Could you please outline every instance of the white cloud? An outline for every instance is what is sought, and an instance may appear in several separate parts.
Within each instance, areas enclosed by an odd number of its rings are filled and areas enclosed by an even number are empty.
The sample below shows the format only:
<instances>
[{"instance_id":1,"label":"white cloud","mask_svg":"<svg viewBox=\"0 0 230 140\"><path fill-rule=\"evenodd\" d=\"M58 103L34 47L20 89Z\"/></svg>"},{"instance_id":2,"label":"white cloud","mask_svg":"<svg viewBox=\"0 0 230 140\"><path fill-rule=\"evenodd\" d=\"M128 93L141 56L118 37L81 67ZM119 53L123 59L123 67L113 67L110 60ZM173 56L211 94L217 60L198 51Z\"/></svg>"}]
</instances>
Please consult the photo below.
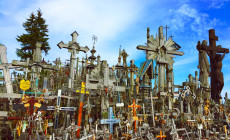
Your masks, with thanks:
<instances>
[{"instance_id":1,"label":"white cloud","mask_svg":"<svg viewBox=\"0 0 230 140\"><path fill-rule=\"evenodd\" d=\"M229 2L229 0L209 0L209 8L214 8L218 9L222 7L225 3Z\"/></svg>"},{"instance_id":2,"label":"white cloud","mask_svg":"<svg viewBox=\"0 0 230 140\"><path fill-rule=\"evenodd\" d=\"M146 3L141 2L136 0L132 1L130 0L124 1L120 0L116 1L92 1L88 0L84 1L76 0L55 0L45 1L41 0L37 1L32 1L35 3L25 4L21 9L22 2L26 3L26 0L22 1L19 0L12 4L13 9L4 8L0 10L8 20L3 24L2 29L3 27L5 32L10 31L10 35L1 34L0 37L3 43L11 50L16 50L16 48L20 48L20 44L15 41L16 36L20 35L24 32L23 30L22 23L26 21L26 20L32 12L36 13L36 10L40 8L46 21L48 25L49 32L50 38L49 43L51 47L49 54L46 58L53 60L57 57L63 57L64 60L69 59L70 55L65 49L60 50L56 45L61 41L68 43L71 39L70 33L76 30L79 34L78 41L82 47L87 45L90 49L92 46L92 35L96 35L98 37L98 41L96 45L97 52L102 58L107 59L108 57L108 61L113 62L114 58L109 57L111 53L118 55L118 46L121 44L112 44L108 42L115 40L119 41L122 39L120 37L127 29L138 21L143 13ZM129 44L124 47L127 51L130 48L135 48L137 44L133 46ZM4 1L3 6L8 8L11 4L11 2ZM135 51L130 53L130 57L133 58L138 53ZM9 27L9 20L10 18L13 26ZM79 58L86 55L82 53L79 53ZM8 42L7 40L14 40L14 44ZM15 51L11 51L11 53L15 53ZM115 60L117 61L117 55Z\"/></svg>"},{"instance_id":3,"label":"white cloud","mask_svg":"<svg viewBox=\"0 0 230 140\"><path fill-rule=\"evenodd\" d=\"M171 19L171 23L173 28L177 30L185 30L185 29L194 31L195 32L199 35L201 36L207 33L206 31L216 26L219 21L217 18L210 19L209 15L205 13L201 13L196 9L187 4L184 4L179 7L179 8L175 10L171 9L168 11L170 12L172 17L170 17Z\"/></svg>"},{"instance_id":4,"label":"white cloud","mask_svg":"<svg viewBox=\"0 0 230 140\"><path fill-rule=\"evenodd\" d=\"M103 38L103 40L111 39L124 30L133 23L137 20L144 5L137 1L93 1L87 0L83 1L77 0L68 0L64 1L62 0L58 0L44 1L40 0L32 5L28 8L18 13L18 20L21 24L25 19L20 19L32 11L39 8L41 9L46 19L50 29L50 32L57 34L69 33L75 30L81 34L84 32L88 34L97 34L98 38Z\"/></svg>"},{"instance_id":5,"label":"white cloud","mask_svg":"<svg viewBox=\"0 0 230 140\"><path fill-rule=\"evenodd\" d=\"M172 66L176 67L181 66L192 63L196 61L198 61L198 56L190 56L192 57L188 57L183 59L182 58L179 60L175 61L174 65Z\"/></svg>"}]
</instances>

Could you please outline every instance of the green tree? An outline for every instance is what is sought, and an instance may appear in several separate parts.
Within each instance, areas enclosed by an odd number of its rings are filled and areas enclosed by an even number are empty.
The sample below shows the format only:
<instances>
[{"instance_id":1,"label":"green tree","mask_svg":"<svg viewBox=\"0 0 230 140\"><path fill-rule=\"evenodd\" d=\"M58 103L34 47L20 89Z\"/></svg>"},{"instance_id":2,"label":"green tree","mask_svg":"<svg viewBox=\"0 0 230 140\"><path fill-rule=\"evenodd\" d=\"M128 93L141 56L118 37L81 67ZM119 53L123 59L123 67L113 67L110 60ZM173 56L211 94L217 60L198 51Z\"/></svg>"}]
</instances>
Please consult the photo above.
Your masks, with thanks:
<instances>
[{"instance_id":1,"label":"green tree","mask_svg":"<svg viewBox=\"0 0 230 140\"><path fill-rule=\"evenodd\" d=\"M24 24L23 22L23 27L25 28L26 34L23 34L19 36L16 38L18 42L21 42L22 49L17 49L16 52L17 56L24 60L27 58L28 58L32 59L32 55L34 50L36 47L36 42L40 42L42 43L41 50L47 55L50 48L48 42L47 42L49 38L48 37L48 31L47 27L48 27L44 18L42 18L42 13L40 9L38 11L37 9L37 14L36 16L33 12Z\"/></svg>"}]
</instances>

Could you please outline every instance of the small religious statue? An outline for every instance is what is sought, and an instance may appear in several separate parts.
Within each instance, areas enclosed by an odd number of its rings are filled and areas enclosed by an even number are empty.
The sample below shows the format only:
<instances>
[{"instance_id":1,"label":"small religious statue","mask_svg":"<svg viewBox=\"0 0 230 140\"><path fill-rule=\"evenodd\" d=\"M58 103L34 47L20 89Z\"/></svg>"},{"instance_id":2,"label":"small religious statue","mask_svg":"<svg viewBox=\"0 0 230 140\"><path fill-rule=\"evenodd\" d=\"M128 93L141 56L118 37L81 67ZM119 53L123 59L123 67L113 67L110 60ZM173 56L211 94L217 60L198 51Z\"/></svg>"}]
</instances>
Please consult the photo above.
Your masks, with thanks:
<instances>
[{"instance_id":1,"label":"small religious statue","mask_svg":"<svg viewBox=\"0 0 230 140\"><path fill-rule=\"evenodd\" d=\"M207 57L207 53L203 50L199 50L199 63L198 68L200 69L199 80L201 82L201 86L204 87L209 87L209 83L210 69L210 65ZM208 41L204 40L202 41L202 45L207 46L207 42Z\"/></svg>"}]
</instances>

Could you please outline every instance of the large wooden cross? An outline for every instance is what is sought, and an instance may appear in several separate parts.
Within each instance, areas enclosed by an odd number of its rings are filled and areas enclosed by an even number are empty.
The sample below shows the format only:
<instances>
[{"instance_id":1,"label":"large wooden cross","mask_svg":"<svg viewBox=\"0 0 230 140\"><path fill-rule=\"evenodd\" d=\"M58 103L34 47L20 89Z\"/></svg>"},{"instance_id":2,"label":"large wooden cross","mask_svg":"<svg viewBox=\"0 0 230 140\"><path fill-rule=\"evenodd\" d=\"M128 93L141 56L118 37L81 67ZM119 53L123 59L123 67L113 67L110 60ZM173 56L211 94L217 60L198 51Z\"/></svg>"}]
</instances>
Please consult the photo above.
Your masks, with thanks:
<instances>
[{"instance_id":1,"label":"large wooden cross","mask_svg":"<svg viewBox=\"0 0 230 140\"><path fill-rule=\"evenodd\" d=\"M4 70L3 71L4 78L6 85L7 94L13 94L13 89L11 80L10 73L9 69L13 68L17 68L14 66L11 65L13 64L8 64L6 53L6 47L2 45L0 45L0 70Z\"/></svg>"},{"instance_id":2,"label":"large wooden cross","mask_svg":"<svg viewBox=\"0 0 230 140\"><path fill-rule=\"evenodd\" d=\"M81 88L80 92L79 90L76 90L76 92L81 93L80 98L79 112L78 115L78 125L79 129L77 131L77 138L81 137L80 136L80 130L82 118L83 107L84 95L85 94L90 94L88 93L90 92L86 91L86 87L85 82L82 82Z\"/></svg>"},{"instance_id":3,"label":"large wooden cross","mask_svg":"<svg viewBox=\"0 0 230 140\"><path fill-rule=\"evenodd\" d=\"M61 107L61 97L62 97L61 93L62 93L61 89L58 89L57 100L56 107L54 106L47 106L47 110L53 110L57 111L55 113L55 124L54 128L57 129L58 127L59 113L61 111L70 111L74 112L76 111L76 107ZM67 118L67 122L68 124L68 120Z\"/></svg>"},{"instance_id":4,"label":"large wooden cross","mask_svg":"<svg viewBox=\"0 0 230 140\"><path fill-rule=\"evenodd\" d=\"M127 107L129 107L133 109L133 118L135 118L137 117L136 114L136 109L141 107L141 105L137 105L135 102L135 99L133 99L133 104ZM135 121L134 122L135 128L135 132L137 132L136 127L136 120L134 119Z\"/></svg>"},{"instance_id":5,"label":"large wooden cross","mask_svg":"<svg viewBox=\"0 0 230 140\"><path fill-rule=\"evenodd\" d=\"M165 81L166 77L165 70L169 65L171 68L172 69L174 61L173 62L174 55L178 55L181 56L185 53L178 51L178 49L173 46L178 46L175 42L170 39L172 38L169 38L166 42L163 33L163 28L161 25L158 30L158 34L155 39L153 36L149 37L147 42L146 46L142 45L138 45L137 48L138 50L142 50L146 51L147 56L146 56L148 60L152 59L154 60L156 59L158 66L158 92L164 92L165 86ZM169 83L168 80L167 82Z\"/></svg>"},{"instance_id":6,"label":"large wooden cross","mask_svg":"<svg viewBox=\"0 0 230 140\"><path fill-rule=\"evenodd\" d=\"M73 88L74 80L74 74L76 58L76 54L80 53L78 52L80 51L84 51L82 52L86 53L90 50L89 49L87 46L83 47L81 47L77 41L78 34L76 31L71 34L72 38L72 42L71 40L68 44L63 43L63 41L62 41L56 45L61 49L63 48L68 49L68 50L71 54L70 60L71 62L70 61L71 65L70 63L71 66L69 80L69 86L67 87L72 88Z\"/></svg>"},{"instance_id":7,"label":"large wooden cross","mask_svg":"<svg viewBox=\"0 0 230 140\"><path fill-rule=\"evenodd\" d=\"M216 46L216 41L218 41L218 37L215 35L215 31L214 29L210 29L209 32L209 46L199 44L201 43L199 41L197 45L197 50L202 50L206 51L210 58L211 68L211 98L216 102L218 103L220 98L221 98L220 94L223 87L224 82L223 80L223 76L218 76L215 74L221 74L222 62L223 59L225 54L228 53L229 53L229 49L223 48L220 45ZM220 53L224 53L221 57L221 54ZM218 58L219 57L221 58Z\"/></svg>"},{"instance_id":8,"label":"large wooden cross","mask_svg":"<svg viewBox=\"0 0 230 140\"><path fill-rule=\"evenodd\" d=\"M31 68L31 74L32 80L30 81L36 83L37 80L38 82L39 74L41 70L42 69L57 70L58 68L59 67L55 65L55 66L49 64L41 63L42 59L41 61L41 45L43 45L39 42L37 42L36 45L36 49L34 50L33 57L32 61L27 60L26 62L14 60L12 61L12 65L15 66L23 67L27 69L27 68ZM38 85L32 85L32 89L35 90L37 89L35 87Z\"/></svg>"}]
</instances>

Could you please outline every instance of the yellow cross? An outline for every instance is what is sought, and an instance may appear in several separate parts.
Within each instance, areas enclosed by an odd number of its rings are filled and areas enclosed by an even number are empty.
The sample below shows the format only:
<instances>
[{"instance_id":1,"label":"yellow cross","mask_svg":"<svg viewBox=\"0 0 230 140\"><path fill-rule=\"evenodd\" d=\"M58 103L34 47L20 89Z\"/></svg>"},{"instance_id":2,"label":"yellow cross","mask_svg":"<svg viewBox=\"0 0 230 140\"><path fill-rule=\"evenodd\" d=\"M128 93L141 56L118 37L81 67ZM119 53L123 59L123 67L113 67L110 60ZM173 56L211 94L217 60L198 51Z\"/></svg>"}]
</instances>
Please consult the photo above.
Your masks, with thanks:
<instances>
[{"instance_id":1,"label":"yellow cross","mask_svg":"<svg viewBox=\"0 0 230 140\"><path fill-rule=\"evenodd\" d=\"M19 137L21 133L22 122L20 120L17 125L17 133Z\"/></svg>"},{"instance_id":2,"label":"yellow cross","mask_svg":"<svg viewBox=\"0 0 230 140\"><path fill-rule=\"evenodd\" d=\"M160 131L160 135L157 135L156 137L161 139L162 140L163 140L164 137L165 139L166 135L162 135L162 131Z\"/></svg>"},{"instance_id":3,"label":"yellow cross","mask_svg":"<svg viewBox=\"0 0 230 140\"><path fill-rule=\"evenodd\" d=\"M225 124L224 126L224 130L227 135L227 129Z\"/></svg>"},{"instance_id":4,"label":"yellow cross","mask_svg":"<svg viewBox=\"0 0 230 140\"><path fill-rule=\"evenodd\" d=\"M207 102L207 106L208 105L210 101L207 99L206 104Z\"/></svg>"},{"instance_id":5,"label":"yellow cross","mask_svg":"<svg viewBox=\"0 0 230 140\"><path fill-rule=\"evenodd\" d=\"M86 91L85 86L85 82L82 82L81 86L81 90L80 91L78 90L75 91L78 92L82 94L86 94L84 93L89 94L89 93L90 92Z\"/></svg>"},{"instance_id":6,"label":"yellow cross","mask_svg":"<svg viewBox=\"0 0 230 140\"><path fill-rule=\"evenodd\" d=\"M28 102L30 99L30 97L29 97L25 95L24 95L21 100L24 104L28 103Z\"/></svg>"}]
</instances>

